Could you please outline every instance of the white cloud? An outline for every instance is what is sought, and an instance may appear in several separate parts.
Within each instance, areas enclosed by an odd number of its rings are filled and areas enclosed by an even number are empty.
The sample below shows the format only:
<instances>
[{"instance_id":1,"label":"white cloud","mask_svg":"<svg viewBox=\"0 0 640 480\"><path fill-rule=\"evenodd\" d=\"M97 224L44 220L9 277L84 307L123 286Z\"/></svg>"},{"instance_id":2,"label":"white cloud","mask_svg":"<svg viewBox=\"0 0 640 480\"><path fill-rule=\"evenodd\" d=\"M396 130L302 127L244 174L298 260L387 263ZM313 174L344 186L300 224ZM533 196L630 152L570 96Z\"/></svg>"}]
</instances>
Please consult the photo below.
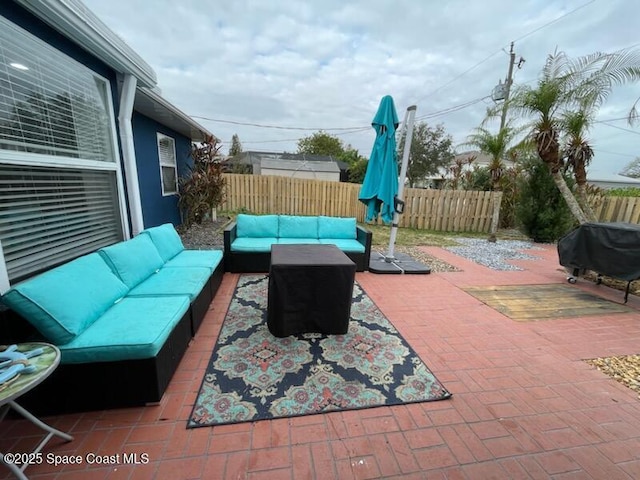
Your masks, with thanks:
<instances>
[{"instance_id":1,"label":"white cloud","mask_svg":"<svg viewBox=\"0 0 640 480\"><path fill-rule=\"evenodd\" d=\"M325 129L369 125L383 94L393 95L400 119L409 105L416 104L418 118L488 95L499 80L507 75L509 43L515 40L516 55L526 59L523 69L515 71L515 83L535 81L547 54L558 48L574 56L629 47L637 43L637 19L640 14L640 3L621 0L524 0L518 3L505 0L431 2L374 0L332 0L299 2L240 0L231 2L148 0L84 0L87 5L155 69L164 97L190 115L241 122ZM295 151L297 139L312 131L265 129L199 120L226 143L237 133L245 149ZM637 133L623 131L600 123L590 133L596 149L595 168L616 172L637 155ZM460 110L428 119L430 123L442 123L458 144L483 120L489 99ZM623 117L640 93L640 86L634 85L616 92L600 113L599 119ZM372 130L340 136L368 156L374 136ZM624 121L614 120L615 126L631 129Z\"/></svg>"}]
</instances>

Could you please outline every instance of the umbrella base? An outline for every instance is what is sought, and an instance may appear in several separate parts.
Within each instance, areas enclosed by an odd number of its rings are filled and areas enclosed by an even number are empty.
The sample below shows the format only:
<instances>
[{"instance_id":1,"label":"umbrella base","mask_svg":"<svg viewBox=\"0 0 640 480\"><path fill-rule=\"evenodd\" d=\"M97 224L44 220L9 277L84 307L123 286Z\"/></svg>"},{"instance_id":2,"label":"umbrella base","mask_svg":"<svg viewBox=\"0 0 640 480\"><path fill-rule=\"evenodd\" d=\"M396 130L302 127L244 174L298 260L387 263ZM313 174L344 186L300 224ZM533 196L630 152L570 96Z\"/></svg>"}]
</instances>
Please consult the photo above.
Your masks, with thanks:
<instances>
[{"instance_id":1,"label":"umbrella base","mask_svg":"<svg viewBox=\"0 0 640 480\"><path fill-rule=\"evenodd\" d=\"M385 255L377 252L372 252L370 256L369 269L370 272L378 274L427 274L431 273L431 269L408 255L403 253L396 253L391 261L387 260Z\"/></svg>"}]
</instances>

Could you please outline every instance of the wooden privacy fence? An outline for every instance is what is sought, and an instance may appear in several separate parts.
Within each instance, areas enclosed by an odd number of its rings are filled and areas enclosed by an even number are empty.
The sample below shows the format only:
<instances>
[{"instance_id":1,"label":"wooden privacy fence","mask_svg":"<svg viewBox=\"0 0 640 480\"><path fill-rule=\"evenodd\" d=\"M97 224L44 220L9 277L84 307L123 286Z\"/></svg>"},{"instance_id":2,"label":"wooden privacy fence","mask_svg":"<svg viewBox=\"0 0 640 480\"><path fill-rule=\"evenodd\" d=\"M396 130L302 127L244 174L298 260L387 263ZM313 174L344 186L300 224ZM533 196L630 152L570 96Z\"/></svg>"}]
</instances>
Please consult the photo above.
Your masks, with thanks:
<instances>
[{"instance_id":1,"label":"wooden privacy fence","mask_svg":"<svg viewBox=\"0 0 640 480\"><path fill-rule=\"evenodd\" d=\"M364 222L365 207L357 198L362 185L328 181L299 179L287 177L233 174L224 174L227 183L226 200L221 206L221 210L236 211L244 209L255 214L325 215L330 216L354 217L360 222ZM489 232L494 208L494 202L501 202L502 192L443 190L430 190L411 188L405 188L404 193L405 209L404 214L400 216L399 226L441 231Z\"/></svg>"},{"instance_id":2,"label":"wooden privacy fence","mask_svg":"<svg viewBox=\"0 0 640 480\"><path fill-rule=\"evenodd\" d=\"M606 196L604 197L592 198L591 201L595 216L600 222L617 222L632 223L636 224L640 223L640 197L610 197Z\"/></svg>"}]
</instances>

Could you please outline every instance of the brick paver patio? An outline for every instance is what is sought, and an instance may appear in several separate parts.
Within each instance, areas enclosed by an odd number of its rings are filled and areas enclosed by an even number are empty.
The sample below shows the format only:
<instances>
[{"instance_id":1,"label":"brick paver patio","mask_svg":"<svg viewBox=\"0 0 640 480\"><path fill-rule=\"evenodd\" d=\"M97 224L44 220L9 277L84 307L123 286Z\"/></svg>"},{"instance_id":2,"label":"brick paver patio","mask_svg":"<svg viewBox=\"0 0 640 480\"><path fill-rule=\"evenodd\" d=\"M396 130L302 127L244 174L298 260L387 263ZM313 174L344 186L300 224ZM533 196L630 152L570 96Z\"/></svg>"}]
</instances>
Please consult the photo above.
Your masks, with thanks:
<instances>
[{"instance_id":1,"label":"brick paver patio","mask_svg":"<svg viewBox=\"0 0 640 480\"><path fill-rule=\"evenodd\" d=\"M566 274L558 264L555 246L545 245L542 250L528 251L540 259L513 261L524 271L495 271L433 246L424 250L458 267L463 271L422 275L378 275L359 272L357 280L454 397L443 401L186 430L186 422L238 277L228 274L161 403L157 406L52 417L45 419L54 426L72 433L76 440L67 444L54 439L45 447L45 463L27 468L30 479L293 479L366 479L381 478L414 479L640 479L640 400L638 394L589 366L582 359L614 355L640 353L640 299L631 295L629 301L632 312L516 323L463 291L463 287L497 285L566 284ZM22 420L11 420L0 423L0 452L25 452L38 443L40 432ZM126 453L146 454L140 465L88 465L86 454L111 455ZM621 304L623 293L582 279L574 286ZM81 465L50 465L46 455L81 455ZM0 466L0 478L11 478L7 470Z\"/></svg>"}]
</instances>

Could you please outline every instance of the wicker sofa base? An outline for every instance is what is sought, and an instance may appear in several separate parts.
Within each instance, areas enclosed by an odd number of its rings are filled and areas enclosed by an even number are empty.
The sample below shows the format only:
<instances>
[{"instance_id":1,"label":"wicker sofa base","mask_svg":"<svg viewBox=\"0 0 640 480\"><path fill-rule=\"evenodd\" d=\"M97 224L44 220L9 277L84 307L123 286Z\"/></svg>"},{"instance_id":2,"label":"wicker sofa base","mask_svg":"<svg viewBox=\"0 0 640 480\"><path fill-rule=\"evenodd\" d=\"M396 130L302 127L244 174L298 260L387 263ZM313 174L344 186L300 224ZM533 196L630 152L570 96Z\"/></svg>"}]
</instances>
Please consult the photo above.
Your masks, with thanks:
<instances>
[{"instance_id":1,"label":"wicker sofa base","mask_svg":"<svg viewBox=\"0 0 640 480\"><path fill-rule=\"evenodd\" d=\"M191 333L193 337L197 332L221 283L224 273L224 262L220 261L213 273L208 280L207 283L197 297L191 302Z\"/></svg>"},{"instance_id":2,"label":"wicker sofa base","mask_svg":"<svg viewBox=\"0 0 640 480\"><path fill-rule=\"evenodd\" d=\"M192 302L190 307L177 324L156 356L152 358L105 362L96 362L77 364L60 364L50 377L31 391L20 397L19 404L36 415L48 415L118 408L142 406L160 401L184 354L191 340L202 323L221 283L224 273L224 262L220 262L199 294ZM46 341L26 320L9 310L0 313L0 339L6 344L34 341Z\"/></svg>"},{"instance_id":3,"label":"wicker sofa base","mask_svg":"<svg viewBox=\"0 0 640 480\"><path fill-rule=\"evenodd\" d=\"M19 404L36 415L48 415L97 410L140 406L160 401L188 346L191 339L191 316L188 310L171 333L165 343L156 356L152 358L110 362L101 362L78 364L62 364L38 387L20 397Z\"/></svg>"},{"instance_id":4,"label":"wicker sofa base","mask_svg":"<svg viewBox=\"0 0 640 480\"><path fill-rule=\"evenodd\" d=\"M233 221L223 230L224 256L224 267L225 271L233 273L260 273L269 272L271 257L271 252L232 251L231 246L237 235L237 222ZM363 272L368 270L371 251L372 233L364 228L356 226L356 239L364 248L364 253L352 252L344 252L356 265L356 272Z\"/></svg>"}]
</instances>

